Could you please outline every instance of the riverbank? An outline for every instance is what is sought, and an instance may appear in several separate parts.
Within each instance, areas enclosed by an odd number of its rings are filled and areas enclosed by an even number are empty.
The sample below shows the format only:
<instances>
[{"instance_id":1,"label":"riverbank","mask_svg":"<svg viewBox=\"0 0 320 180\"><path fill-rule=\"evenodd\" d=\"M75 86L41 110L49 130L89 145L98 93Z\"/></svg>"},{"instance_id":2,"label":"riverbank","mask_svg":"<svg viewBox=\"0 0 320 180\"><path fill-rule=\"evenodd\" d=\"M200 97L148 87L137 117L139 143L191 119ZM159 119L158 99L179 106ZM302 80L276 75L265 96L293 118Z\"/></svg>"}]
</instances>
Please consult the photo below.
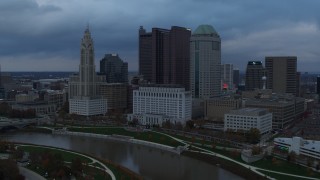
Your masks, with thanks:
<instances>
[{"instance_id":1,"label":"riverbank","mask_svg":"<svg viewBox=\"0 0 320 180\"><path fill-rule=\"evenodd\" d=\"M261 178L267 178L271 179L273 178L277 178L277 176L273 176L269 173L264 172L270 170L270 168L266 168L263 166L256 166L255 167L256 163L251 164L247 164L237 157L235 159L234 155L230 156L230 153L222 151L227 148L218 149L210 147L206 147L206 143L201 145L194 142L190 142L185 139L183 140L173 136L164 133L152 131L149 131L149 136L152 132L153 137L167 137L167 142L176 142L185 146L180 146L185 148L191 145L194 152L201 154L206 154L209 158L210 156L214 157L216 156L224 161L228 162L226 168L225 166L221 167L233 173L233 169L246 169L246 175L249 173L258 175ZM112 140L119 141L130 142L134 144L139 144L140 140L135 139L135 137L143 138L147 138L141 145L151 146L160 149L169 151L175 148L173 147L168 147L157 140L160 143L148 142L148 140L152 140L146 135L142 135L143 131L136 132L128 132L123 129L125 128L116 127L94 128L90 127L84 128L82 127L75 130L82 131L86 131L86 133L81 135L90 137L103 138L107 137ZM282 174L287 176L288 178L293 177L298 177L308 179L314 179L303 174L299 175L295 172L272 170L276 174ZM134 136L131 137L125 136L129 134ZM95 134L94 132L99 132L99 134ZM235 173L240 176L242 176L241 174ZM159 134L156 136L154 134L154 133ZM269 174L272 176L270 177L268 177ZM94 133L88 133L92 131ZM108 133L110 135L104 135ZM72 132L72 134L76 132Z\"/></svg>"},{"instance_id":2,"label":"riverbank","mask_svg":"<svg viewBox=\"0 0 320 180\"><path fill-rule=\"evenodd\" d=\"M188 151L186 151L181 154L183 155L200 160L213 165L220 167L241 177L245 179L265 180L269 178L257 174L252 172L251 170L244 167L238 165L227 160L225 160L216 156L212 156L207 154L204 154L196 152Z\"/></svg>"},{"instance_id":3,"label":"riverbank","mask_svg":"<svg viewBox=\"0 0 320 180\"><path fill-rule=\"evenodd\" d=\"M60 148L53 147L49 146L38 145L22 143L17 143L15 142L18 148L30 153L31 152L41 153L46 152L50 152L56 154L61 154L62 158L64 159L65 163L70 164L74 159L79 158L80 158L85 168L94 169L104 172L103 174L107 173L110 177L110 179L114 180L118 179L131 180L139 180L143 178L141 176L126 168L114 163L104 159L98 158L88 154L82 153L76 151L72 151ZM32 169L32 167L27 168L29 169L35 172L35 173L39 173L37 169ZM39 174L43 175L43 172Z\"/></svg>"}]
</instances>

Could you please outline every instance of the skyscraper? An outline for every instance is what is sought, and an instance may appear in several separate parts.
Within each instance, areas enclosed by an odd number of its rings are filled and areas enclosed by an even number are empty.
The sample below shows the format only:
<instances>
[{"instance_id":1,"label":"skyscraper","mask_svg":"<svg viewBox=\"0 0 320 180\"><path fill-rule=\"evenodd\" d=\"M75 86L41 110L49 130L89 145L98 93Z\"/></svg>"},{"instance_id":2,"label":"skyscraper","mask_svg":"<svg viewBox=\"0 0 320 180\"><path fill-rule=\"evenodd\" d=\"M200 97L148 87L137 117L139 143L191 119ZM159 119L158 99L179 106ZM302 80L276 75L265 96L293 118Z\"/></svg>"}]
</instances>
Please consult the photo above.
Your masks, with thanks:
<instances>
[{"instance_id":1,"label":"skyscraper","mask_svg":"<svg viewBox=\"0 0 320 180\"><path fill-rule=\"evenodd\" d=\"M223 88L232 89L233 89L233 64L222 64L221 67L221 77Z\"/></svg>"},{"instance_id":2,"label":"skyscraper","mask_svg":"<svg viewBox=\"0 0 320 180\"><path fill-rule=\"evenodd\" d=\"M89 116L94 115L105 114L107 109L107 104L106 99L103 99L98 93L99 90L98 85L105 81L105 77L96 75L94 60L94 47L89 28L87 28L84 33L81 43L80 50L80 57L79 74L75 74L70 76L69 85L69 100L70 108L69 106L70 113L76 113L74 114Z\"/></svg>"},{"instance_id":3,"label":"skyscraper","mask_svg":"<svg viewBox=\"0 0 320 180\"><path fill-rule=\"evenodd\" d=\"M118 55L119 54L106 54L104 58L100 61L100 73L101 73L105 74L107 83L128 83L128 64L127 62L123 62Z\"/></svg>"},{"instance_id":4,"label":"skyscraper","mask_svg":"<svg viewBox=\"0 0 320 180\"><path fill-rule=\"evenodd\" d=\"M139 30L139 74L143 75L144 79L150 82L158 84L178 84L182 85L187 89L189 89L190 85L189 71L190 65L189 42L191 33L189 29L182 27L172 26L170 30L166 29L156 28L152 28L152 32L148 32L141 26Z\"/></svg>"},{"instance_id":5,"label":"skyscraper","mask_svg":"<svg viewBox=\"0 0 320 180\"><path fill-rule=\"evenodd\" d=\"M317 94L320 95L320 76L317 76L316 80L317 84Z\"/></svg>"},{"instance_id":6,"label":"skyscraper","mask_svg":"<svg viewBox=\"0 0 320 180\"><path fill-rule=\"evenodd\" d=\"M190 42L190 50L191 68L190 72L191 76L191 86L192 96L195 98L208 98L212 96L220 95L221 89L221 40L219 35L211 25L200 25L193 33Z\"/></svg>"},{"instance_id":7,"label":"skyscraper","mask_svg":"<svg viewBox=\"0 0 320 180\"><path fill-rule=\"evenodd\" d=\"M296 95L297 91L296 81L298 80L296 79L297 73L297 57L293 56L289 56L285 57L266 57L265 60L265 65L267 72L267 85L268 89L272 89L274 93L290 93Z\"/></svg>"},{"instance_id":8,"label":"skyscraper","mask_svg":"<svg viewBox=\"0 0 320 180\"><path fill-rule=\"evenodd\" d=\"M262 89L263 87L263 82L262 77L266 75L266 71L261 61L249 61L247 65L246 71L245 88L246 91L251 91L255 89Z\"/></svg>"},{"instance_id":9,"label":"skyscraper","mask_svg":"<svg viewBox=\"0 0 320 180\"><path fill-rule=\"evenodd\" d=\"M239 69L234 69L233 72L233 79L234 87L236 87L237 88L240 82L240 74Z\"/></svg>"}]
</instances>

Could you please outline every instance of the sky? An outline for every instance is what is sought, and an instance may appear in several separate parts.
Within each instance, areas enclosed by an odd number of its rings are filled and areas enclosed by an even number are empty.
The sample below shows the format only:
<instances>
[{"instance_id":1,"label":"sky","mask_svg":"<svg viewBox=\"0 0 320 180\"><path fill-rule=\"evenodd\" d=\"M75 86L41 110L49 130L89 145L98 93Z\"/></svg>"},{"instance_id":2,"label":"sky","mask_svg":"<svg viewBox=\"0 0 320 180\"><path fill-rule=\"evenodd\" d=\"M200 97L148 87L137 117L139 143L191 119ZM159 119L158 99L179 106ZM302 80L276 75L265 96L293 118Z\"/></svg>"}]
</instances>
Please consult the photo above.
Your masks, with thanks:
<instances>
[{"instance_id":1,"label":"sky","mask_svg":"<svg viewBox=\"0 0 320 180\"><path fill-rule=\"evenodd\" d=\"M298 56L298 70L302 72L320 72L320 15L319 10L320 0L270 0L266 1L254 0L114 0L0 0L0 63L2 71L78 71L80 52L80 42L85 29L89 23L91 33L94 40L96 69L99 70L99 62L106 53L118 53L121 58L129 64L129 71L138 71L138 30L141 25L148 31L153 27L165 28L169 29L172 26L181 26L195 30L200 24L211 24L220 35L222 42L222 63L233 63L234 67L244 71L247 62L251 60L264 61L265 56Z\"/></svg>"}]
</instances>

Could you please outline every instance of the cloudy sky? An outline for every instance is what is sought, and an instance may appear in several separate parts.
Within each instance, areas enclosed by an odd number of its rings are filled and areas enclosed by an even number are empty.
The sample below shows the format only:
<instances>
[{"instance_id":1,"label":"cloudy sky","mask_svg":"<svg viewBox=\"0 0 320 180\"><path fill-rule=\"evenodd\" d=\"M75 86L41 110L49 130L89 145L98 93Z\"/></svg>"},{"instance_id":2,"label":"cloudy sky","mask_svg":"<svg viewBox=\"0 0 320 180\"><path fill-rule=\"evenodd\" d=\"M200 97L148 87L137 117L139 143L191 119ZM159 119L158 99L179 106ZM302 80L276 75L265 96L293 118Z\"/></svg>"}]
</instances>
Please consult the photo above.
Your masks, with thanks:
<instances>
[{"instance_id":1,"label":"cloudy sky","mask_svg":"<svg viewBox=\"0 0 320 180\"><path fill-rule=\"evenodd\" d=\"M316 0L269 0L265 1L255 0L0 0L0 62L2 71L77 71L79 63L80 40L88 23L95 43L96 68L99 68L99 60L107 53L118 53L122 59L128 62L130 71L138 70L138 29L141 24L149 31L154 27L169 28L173 25L187 27L193 30L200 24L210 24L217 30L222 39L222 63L232 63L241 70L245 70L246 61L257 60L264 61L264 56L298 56L298 71L320 72L320 15L319 11L320 1Z\"/></svg>"}]
</instances>

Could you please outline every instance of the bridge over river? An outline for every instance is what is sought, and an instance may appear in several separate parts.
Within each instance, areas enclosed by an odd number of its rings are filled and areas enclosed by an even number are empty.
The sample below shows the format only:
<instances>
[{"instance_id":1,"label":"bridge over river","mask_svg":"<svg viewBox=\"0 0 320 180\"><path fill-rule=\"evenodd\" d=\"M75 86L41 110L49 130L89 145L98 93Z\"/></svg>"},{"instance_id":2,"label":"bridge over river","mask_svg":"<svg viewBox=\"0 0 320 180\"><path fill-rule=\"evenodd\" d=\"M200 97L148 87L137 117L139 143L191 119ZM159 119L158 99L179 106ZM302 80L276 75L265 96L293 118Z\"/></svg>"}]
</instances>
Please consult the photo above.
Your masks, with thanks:
<instances>
[{"instance_id":1,"label":"bridge over river","mask_svg":"<svg viewBox=\"0 0 320 180\"><path fill-rule=\"evenodd\" d=\"M36 125L40 124L45 120L47 120L47 118L42 117L38 118L28 119L12 119L1 117L0 118L0 130L6 129L17 128L19 129L30 125Z\"/></svg>"}]
</instances>

